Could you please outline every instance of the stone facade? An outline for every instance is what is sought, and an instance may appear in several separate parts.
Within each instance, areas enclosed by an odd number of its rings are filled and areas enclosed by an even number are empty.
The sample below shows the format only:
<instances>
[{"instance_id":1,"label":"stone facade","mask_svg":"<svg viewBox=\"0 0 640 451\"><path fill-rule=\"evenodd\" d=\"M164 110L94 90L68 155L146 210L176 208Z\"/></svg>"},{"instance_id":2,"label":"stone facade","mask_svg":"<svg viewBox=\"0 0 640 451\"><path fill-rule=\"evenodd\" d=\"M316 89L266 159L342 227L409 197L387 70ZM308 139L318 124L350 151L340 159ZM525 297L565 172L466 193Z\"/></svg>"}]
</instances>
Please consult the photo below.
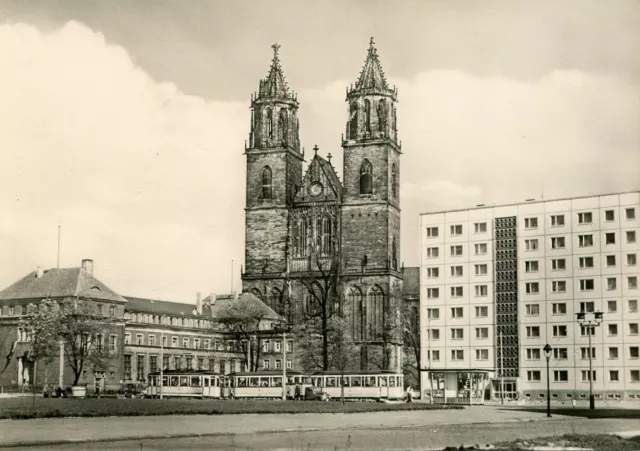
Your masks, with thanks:
<instances>
[{"instance_id":1,"label":"stone facade","mask_svg":"<svg viewBox=\"0 0 640 451\"><path fill-rule=\"evenodd\" d=\"M328 274L335 278L335 292L330 310L345 317L352 326L352 333L361 353L360 362L354 362L355 367L376 369L381 367L400 371L402 364L402 337L398 330L398 310L403 306L402 292L403 278L399 256L400 242L400 215L399 186L401 149L397 139L396 112L397 91L387 84L372 39L363 69L355 85L346 90L349 110L343 142L343 181L338 178L329 153L324 159L316 147L305 173L302 167L304 152L300 150L297 96L289 90L280 63L277 44L268 76L260 82L259 92L252 96L251 132L247 148L246 229L245 266L242 274L243 291L253 293L295 325L304 321L314 312L314 298L309 291L315 282L321 287ZM372 358L372 354L385 355L382 361Z\"/></svg>"}]
</instances>

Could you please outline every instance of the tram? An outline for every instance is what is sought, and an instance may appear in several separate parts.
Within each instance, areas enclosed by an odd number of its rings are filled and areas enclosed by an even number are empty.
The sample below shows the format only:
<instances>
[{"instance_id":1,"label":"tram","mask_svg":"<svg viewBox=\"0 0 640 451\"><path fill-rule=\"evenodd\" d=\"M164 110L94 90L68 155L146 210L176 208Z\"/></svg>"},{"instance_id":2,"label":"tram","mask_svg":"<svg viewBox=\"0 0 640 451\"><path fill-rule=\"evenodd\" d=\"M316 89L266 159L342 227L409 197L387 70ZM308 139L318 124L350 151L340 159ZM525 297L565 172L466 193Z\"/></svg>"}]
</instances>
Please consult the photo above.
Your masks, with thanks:
<instances>
[{"instance_id":1,"label":"tram","mask_svg":"<svg viewBox=\"0 0 640 451\"><path fill-rule=\"evenodd\" d=\"M283 392L283 375L281 370L263 370L254 372L242 372L232 373L225 376L223 393L223 397L227 397L240 399L245 398L274 398L281 399ZM305 381L310 385L310 379L301 373L291 370L287 370L287 398L293 398L294 394L295 384L303 385Z\"/></svg>"},{"instance_id":2,"label":"tram","mask_svg":"<svg viewBox=\"0 0 640 451\"><path fill-rule=\"evenodd\" d=\"M165 370L162 374L162 382L160 376L160 372L149 373L148 377L149 385L146 391L147 395L156 398L162 393L162 396L167 398L178 397L207 398L221 398L221 385L223 385L223 376L213 372L205 371L195 371Z\"/></svg>"},{"instance_id":3,"label":"tram","mask_svg":"<svg viewBox=\"0 0 640 451\"><path fill-rule=\"evenodd\" d=\"M322 391L326 392L334 399L340 399L342 396L342 380L344 380L344 395L345 399L373 399L377 400L382 399L404 399L404 386L403 375L389 371L331 371L314 373L310 378L311 384L315 387L321 387Z\"/></svg>"}]
</instances>

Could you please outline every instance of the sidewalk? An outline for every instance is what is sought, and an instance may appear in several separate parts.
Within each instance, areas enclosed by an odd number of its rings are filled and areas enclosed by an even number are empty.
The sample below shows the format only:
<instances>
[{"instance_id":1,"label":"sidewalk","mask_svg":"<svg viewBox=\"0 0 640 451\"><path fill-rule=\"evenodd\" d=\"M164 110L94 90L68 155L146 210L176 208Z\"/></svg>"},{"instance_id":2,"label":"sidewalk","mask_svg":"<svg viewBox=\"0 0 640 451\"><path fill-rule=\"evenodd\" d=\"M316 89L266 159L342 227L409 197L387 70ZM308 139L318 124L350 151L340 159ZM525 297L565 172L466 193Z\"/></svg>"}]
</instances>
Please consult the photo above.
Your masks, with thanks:
<instances>
[{"instance_id":1,"label":"sidewalk","mask_svg":"<svg viewBox=\"0 0 640 451\"><path fill-rule=\"evenodd\" d=\"M377 412L346 414L316 414L278 415L274 414L252 415L200 415L82 418L67 418L23 420L0 420L0 447L22 445L75 443L79 442L180 437L190 437L204 435L223 435L254 434L276 432L309 431L339 429L393 427L427 427L464 424L527 422L536 421L562 421L571 417L555 416L548 420L544 413L500 410L492 407L475 406L460 410L414 411L400 412Z\"/></svg>"}]
</instances>

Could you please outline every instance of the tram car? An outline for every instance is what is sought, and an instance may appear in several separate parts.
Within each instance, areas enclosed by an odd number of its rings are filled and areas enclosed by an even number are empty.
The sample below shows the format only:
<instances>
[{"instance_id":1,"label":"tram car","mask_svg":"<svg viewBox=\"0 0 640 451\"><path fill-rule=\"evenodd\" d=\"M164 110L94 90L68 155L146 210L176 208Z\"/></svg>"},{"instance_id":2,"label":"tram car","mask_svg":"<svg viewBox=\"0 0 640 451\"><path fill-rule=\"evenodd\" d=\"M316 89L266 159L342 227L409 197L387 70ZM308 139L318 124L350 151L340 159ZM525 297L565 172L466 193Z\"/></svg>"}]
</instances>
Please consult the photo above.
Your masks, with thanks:
<instances>
[{"instance_id":1,"label":"tram car","mask_svg":"<svg viewBox=\"0 0 640 451\"><path fill-rule=\"evenodd\" d=\"M172 398L176 397L189 398L200 398L204 399L221 397L221 387L223 384L223 376L213 372L203 371L165 370L162 374L162 379L160 372L150 373L148 377L149 385L146 391L147 395L157 399L162 392L163 398Z\"/></svg>"},{"instance_id":2,"label":"tram car","mask_svg":"<svg viewBox=\"0 0 640 451\"><path fill-rule=\"evenodd\" d=\"M254 372L239 372L226 375L224 384L223 397L227 397L240 399L247 398L282 399L283 391L283 375L281 370L263 370ZM287 370L287 398L293 399L296 384L310 386L310 379L301 373L291 370Z\"/></svg>"},{"instance_id":3,"label":"tram car","mask_svg":"<svg viewBox=\"0 0 640 451\"><path fill-rule=\"evenodd\" d=\"M341 399L342 395L341 381L344 380L344 395L345 399L363 400L368 399L378 400L383 399L404 399L404 386L403 375L395 373L391 371L327 371L315 373L311 375L310 379L312 386L321 388L323 392L328 393L332 399Z\"/></svg>"}]
</instances>

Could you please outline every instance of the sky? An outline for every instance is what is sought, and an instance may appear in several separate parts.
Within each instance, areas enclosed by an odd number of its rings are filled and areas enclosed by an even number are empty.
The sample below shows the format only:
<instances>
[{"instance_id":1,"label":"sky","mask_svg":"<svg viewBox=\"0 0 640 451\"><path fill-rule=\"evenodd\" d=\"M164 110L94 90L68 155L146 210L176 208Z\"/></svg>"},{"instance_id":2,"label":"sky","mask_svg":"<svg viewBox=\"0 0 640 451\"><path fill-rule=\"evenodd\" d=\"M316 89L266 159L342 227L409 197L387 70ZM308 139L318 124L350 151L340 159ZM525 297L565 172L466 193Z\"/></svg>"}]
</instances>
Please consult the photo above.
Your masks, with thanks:
<instances>
[{"instance_id":1,"label":"sky","mask_svg":"<svg viewBox=\"0 0 640 451\"><path fill-rule=\"evenodd\" d=\"M399 90L398 125L403 154L401 164L401 259L407 267L418 265L418 214L422 212L505 203L636 190L640 188L640 4L637 0L425 1L325 0L139 1L0 0L0 287L4 288L36 268L57 266L58 231L61 227L60 267L78 267L82 258L94 259L96 277L120 294L195 303L196 293L224 293L242 288L239 275L244 256L245 146L249 131L249 97L268 72L274 41L280 43L280 59L290 87L298 93L301 142L308 154L317 143L323 156L330 152L340 175L342 162L341 139L347 117L344 89L357 79L372 35L389 82Z\"/></svg>"}]
</instances>

